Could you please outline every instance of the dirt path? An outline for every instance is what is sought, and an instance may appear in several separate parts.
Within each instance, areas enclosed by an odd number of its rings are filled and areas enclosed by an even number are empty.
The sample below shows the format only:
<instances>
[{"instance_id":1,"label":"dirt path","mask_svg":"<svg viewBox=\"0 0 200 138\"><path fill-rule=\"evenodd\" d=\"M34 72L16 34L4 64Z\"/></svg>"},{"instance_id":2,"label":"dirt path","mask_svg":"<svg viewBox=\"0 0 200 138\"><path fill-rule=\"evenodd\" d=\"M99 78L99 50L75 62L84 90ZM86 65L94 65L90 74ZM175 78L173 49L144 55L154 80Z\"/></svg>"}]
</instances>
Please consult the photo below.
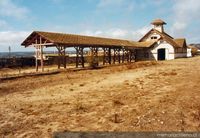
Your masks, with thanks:
<instances>
[{"instance_id":1,"label":"dirt path","mask_svg":"<svg viewBox=\"0 0 200 138\"><path fill-rule=\"evenodd\" d=\"M199 88L200 76L200 57L187 59L179 59L172 61L166 61L156 64L153 62L143 62L130 65L126 65L106 68L98 70L86 70L75 72L71 71L49 76L22 78L15 80L1 82L0 87L0 135L11 137L51 137L52 133L56 131L145 131L200 131L200 92Z\"/></svg>"}]
</instances>

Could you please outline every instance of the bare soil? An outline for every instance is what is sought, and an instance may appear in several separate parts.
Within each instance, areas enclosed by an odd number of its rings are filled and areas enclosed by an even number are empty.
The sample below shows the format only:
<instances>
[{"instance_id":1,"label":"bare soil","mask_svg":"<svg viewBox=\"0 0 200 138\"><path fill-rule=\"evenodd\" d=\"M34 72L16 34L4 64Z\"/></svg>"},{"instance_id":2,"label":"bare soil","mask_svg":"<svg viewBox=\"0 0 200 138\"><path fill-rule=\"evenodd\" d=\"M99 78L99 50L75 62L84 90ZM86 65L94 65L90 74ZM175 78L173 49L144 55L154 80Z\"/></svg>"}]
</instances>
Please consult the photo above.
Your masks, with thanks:
<instances>
[{"instance_id":1,"label":"bare soil","mask_svg":"<svg viewBox=\"0 0 200 138\"><path fill-rule=\"evenodd\" d=\"M113 66L95 70L85 70L77 71L67 70L55 75L25 77L12 80L0 81L0 136L4 137L51 137L54 132L61 131L200 131L200 91L199 87L200 79L200 57L193 57L195 58L179 59L170 61L154 62L139 62L129 65Z\"/></svg>"}]
</instances>

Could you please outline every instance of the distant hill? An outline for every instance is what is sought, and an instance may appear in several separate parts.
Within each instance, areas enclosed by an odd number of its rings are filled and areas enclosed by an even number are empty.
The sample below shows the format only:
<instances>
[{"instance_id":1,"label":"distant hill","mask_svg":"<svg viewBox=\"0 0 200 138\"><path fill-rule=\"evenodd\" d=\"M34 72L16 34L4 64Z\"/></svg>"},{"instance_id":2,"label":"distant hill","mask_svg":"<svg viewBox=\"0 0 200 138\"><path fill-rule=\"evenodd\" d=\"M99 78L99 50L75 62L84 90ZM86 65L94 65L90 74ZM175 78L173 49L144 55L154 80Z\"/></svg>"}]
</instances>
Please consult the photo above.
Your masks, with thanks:
<instances>
[{"instance_id":1,"label":"distant hill","mask_svg":"<svg viewBox=\"0 0 200 138\"><path fill-rule=\"evenodd\" d=\"M188 46L192 46L197 48L200 49L200 44L191 44Z\"/></svg>"}]
</instances>

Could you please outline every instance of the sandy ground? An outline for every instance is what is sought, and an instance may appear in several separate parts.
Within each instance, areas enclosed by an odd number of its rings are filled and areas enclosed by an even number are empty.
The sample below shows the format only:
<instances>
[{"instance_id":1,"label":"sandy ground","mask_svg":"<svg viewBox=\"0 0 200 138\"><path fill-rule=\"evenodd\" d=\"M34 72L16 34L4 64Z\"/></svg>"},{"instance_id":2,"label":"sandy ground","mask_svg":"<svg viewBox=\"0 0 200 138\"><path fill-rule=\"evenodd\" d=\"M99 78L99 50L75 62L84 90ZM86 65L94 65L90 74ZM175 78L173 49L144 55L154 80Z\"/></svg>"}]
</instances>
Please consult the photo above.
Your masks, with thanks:
<instances>
[{"instance_id":1,"label":"sandy ground","mask_svg":"<svg viewBox=\"0 0 200 138\"><path fill-rule=\"evenodd\" d=\"M0 135L7 137L51 137L53 132L61 131L200 131L200 91L199 87L200 79L200 57L196 57L185 59L177 59L172 61L154 62L139 62L128 65L124 65L94 70L70 71L68 70L55 75L28 77L4 81L0 81Z\"/></svg>"}]
</instances>

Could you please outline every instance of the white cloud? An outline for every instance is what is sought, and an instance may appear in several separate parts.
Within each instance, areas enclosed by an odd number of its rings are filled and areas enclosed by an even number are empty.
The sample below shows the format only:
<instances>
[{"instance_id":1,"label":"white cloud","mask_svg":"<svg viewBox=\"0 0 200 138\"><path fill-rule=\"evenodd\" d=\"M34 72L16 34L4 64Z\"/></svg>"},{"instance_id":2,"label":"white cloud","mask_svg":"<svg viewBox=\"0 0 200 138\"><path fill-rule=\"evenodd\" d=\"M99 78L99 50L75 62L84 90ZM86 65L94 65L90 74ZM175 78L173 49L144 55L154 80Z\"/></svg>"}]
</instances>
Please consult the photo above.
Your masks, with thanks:
<instances>
[{"instance_id":1,"label":"white cloud","mask_svg":"<svg viewBox=\"0 0 200 138\"><path fill-rule=\"evenodd\" d=\"M80 33L80 34L84 35L93 36L110 37L111 38L126 38L127 34L128 36L128 32L127 30L117 28L117 29L102 30L104 31L100 30L95 31L87 30Z\"/></svg>"},{"instance_id":2,"label":"white cloud","mask_svg":"<svg viewBox=\"0 0 200 138\"><path fill-rule=\"evenodd\" d=\"M145 26L135 31L132 31L132 35L134 36L135 40L138 40L144 36L151 28L151 26Z\"/></svg>"},{"instance_id":3,"label":"white cloud","mask_svg":"<svg viewBox=\"0 0 200 138\"><path fill-rule=\"evenodd\" d=\"M106 30L106 35L110 37L117 38L126 38L129 33L127 30L123 29L122 29L116 28L118 29L111 29L107 31Z\"/></svg>"},{"instance_id":4,"label":"white cloud","mask_svg":"<svg viewBox=\"0 0 200 138\"><path fill-rule=\"evenodd\" d=\"M175 22L172 27L177 31L181 31L185 29L187 26L188 25L184 22Z\"/></svg>"},{"instance_id":5,"label":"white cloud","mask_svg":"<svg viewBox=\"0 0 200 138\"><path fill-rule=\"evenodd\" d=\"M80 33L80 34L84 35L93 36L105 37L112 38L121 39L125 39L135 41L139 40L143 35L144 35L151 29L150 26L146 26L144 27L139 29L135 31L133 31L125 29L118 28L106 30L99 30L95 31L87 30Z\"/></svg>"},{"instance_id":6,"label":"white cloud","mask_svg":"<svg viewBox=\"0 0 200 138\"><path fill-rule=\"evenodd\" d=\"M15 4L14 4L12 0L0 0L0 15L3 16L15 17L16 18L21 19L25 17L26 17L27 13L28 13L28 9L24 7L19 6Z\"/></svg>"},{"instance_id":7,"label":"white cloud","mask_svg":"<svg viewBox=\"0 0 200 138\"><path fill-rule=\"evenodd\" d=\"M172 26L172 33L179 36L184 35L183 33L187 31L185 31L189 26L189 25L195 22L200 22L200 4L199 0L175 0L177 1L173 1L174 3L174 8L173 6L174 13L174 17L173 15L174 21L174 22Z\"/></svg>"},{"instance_id":8,"label":"white cloud","mask_svg":"<svg viewBox=\"0 0 200 138\"><path fill-rule=\"evenodd\" d=\"M15 31L3 31L1 32L0 33L0 46L4 46L15 45L21 46L20 45L22 42L30 33L29 31L17 31L19 32Z\"/></svg>"}]
</instances>

